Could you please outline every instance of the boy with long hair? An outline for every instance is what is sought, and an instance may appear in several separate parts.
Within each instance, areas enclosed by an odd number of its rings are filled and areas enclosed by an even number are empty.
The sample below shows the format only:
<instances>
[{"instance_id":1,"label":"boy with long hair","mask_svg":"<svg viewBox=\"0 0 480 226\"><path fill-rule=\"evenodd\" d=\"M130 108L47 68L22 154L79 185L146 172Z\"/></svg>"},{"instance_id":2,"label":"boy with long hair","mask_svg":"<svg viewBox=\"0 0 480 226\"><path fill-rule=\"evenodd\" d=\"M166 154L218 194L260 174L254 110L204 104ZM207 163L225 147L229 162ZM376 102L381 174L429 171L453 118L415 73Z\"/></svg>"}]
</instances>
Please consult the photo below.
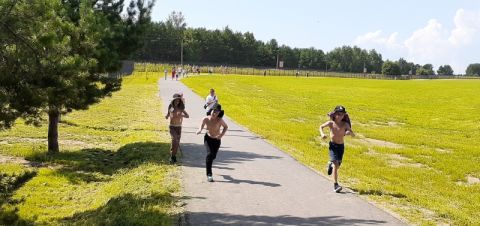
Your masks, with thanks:
<instances>
[{"instance_id":1,"label":"boy with long hair","mask_svg":"<svg viewBox=\"0 0 480 226\"><path fill-rule=\"evenodd\" d=\"M175 93L173 96L173 99L169 105L167 114L164 118L169 119L170 117L170 122L169 129L171 137L171 146L170 151L171 155L169 160L171 164L177 163L176 154L179 148L181 135L182 126L183 118L189 118L188 114L185 110L185 106L184 102L183 95L179 93Z\"/></svg>"},{"instance_id":2,"label":"boy with long hair","mask_svg":"<svg viewBox=\"0 0 480 226\"><path fill-rule=\"evenodd\" d=\"M323 130L326 126L330 129L330 133L329 152L330 160L327 166L327 174L331 175L333 171L334 186L334 191L338 193L343 189L338 183L338 169L339 169L343 159L344 149L344 136L348 135L355 136L355 135L351 128L351 123L348 114L343 106L336 106L334 110L328 114L330 120L321 125L319 129L322 139L326 139L328 137L324 134Z\"/></svg>"}]
</instances>

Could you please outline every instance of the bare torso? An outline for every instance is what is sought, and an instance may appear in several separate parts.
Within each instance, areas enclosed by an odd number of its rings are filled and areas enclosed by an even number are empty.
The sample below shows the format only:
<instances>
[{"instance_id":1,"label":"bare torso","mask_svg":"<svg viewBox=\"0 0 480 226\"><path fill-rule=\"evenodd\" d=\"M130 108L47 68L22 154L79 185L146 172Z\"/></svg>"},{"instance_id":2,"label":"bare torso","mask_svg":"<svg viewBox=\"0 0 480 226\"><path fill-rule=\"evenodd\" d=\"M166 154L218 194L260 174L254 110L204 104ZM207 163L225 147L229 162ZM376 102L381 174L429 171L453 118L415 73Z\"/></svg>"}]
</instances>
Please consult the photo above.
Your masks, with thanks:
<instances>
[{"instance_id":1,"label":"bare torso","mask_svg":"<svg viewBox=\"0 0 480 226\"><path fill-rule=\"evenodd\" d=\"M223 119L219 118L206 117L204 120L205 120L206 130L207 128L207 133L210 137L214 138L218 137L221 133L221 131L220 130L223 123Z\"/></svg>"},{"instance_id":2,"label":"bare torso","mask_svg":"<svg viewBox=\"0 0 480 226\"><path fill-rule=\"evenodd\" d=\"M177 109L172 112L168 113L170 114L170 125L175 126L181 126L183 121L184 116L184 112L181 110Z\"/></svg>"},{"instance_id":3,"label":"bare torso","mask_svg":"<svg viewBox=\"0 0 480 226\"><path fill-rule=\"evenodd\" d=\"M329 124L331 141L337 144L343 144L344 142L344 137L346 134L347 128L348 128L346 123L342 121L339 123L337 123L334 121L333 120L331 124Z\"/></svg>"}]
</instances>

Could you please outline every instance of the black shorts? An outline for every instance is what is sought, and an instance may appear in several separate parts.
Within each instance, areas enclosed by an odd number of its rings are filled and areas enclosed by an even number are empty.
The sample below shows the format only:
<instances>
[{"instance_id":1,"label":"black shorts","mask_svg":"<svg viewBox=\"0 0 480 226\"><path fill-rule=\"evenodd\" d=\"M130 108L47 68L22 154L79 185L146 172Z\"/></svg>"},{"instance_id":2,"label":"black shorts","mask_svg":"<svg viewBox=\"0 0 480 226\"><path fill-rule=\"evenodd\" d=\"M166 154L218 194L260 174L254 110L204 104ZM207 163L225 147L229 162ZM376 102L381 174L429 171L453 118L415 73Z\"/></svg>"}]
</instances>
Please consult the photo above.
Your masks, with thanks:
<instances>
[{"instance_id":1,"label":"black shorts","mask_svg":"<svg viewBox=\"0 0 480 226\"><path fill-rule=\"evenodd\" d=\"M344 144L337 144L331 141L329 143L329 151L330 161L337 161L340 165L341 163L343 158L344 152Z\"/></svg>"}]
</instances>

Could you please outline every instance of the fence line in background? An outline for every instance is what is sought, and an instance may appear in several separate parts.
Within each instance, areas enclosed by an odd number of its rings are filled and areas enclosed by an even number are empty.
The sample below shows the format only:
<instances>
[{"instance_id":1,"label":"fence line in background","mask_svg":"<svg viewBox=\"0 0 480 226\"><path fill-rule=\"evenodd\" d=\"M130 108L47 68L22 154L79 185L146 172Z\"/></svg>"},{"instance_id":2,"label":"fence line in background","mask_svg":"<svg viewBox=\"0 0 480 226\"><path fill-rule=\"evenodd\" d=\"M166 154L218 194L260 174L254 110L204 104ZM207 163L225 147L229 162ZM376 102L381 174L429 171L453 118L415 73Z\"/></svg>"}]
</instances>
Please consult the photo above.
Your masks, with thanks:
<instances>
[{"instance_id":1,"label":"fence line in background","mask_svg":"<svg viewBox=\"0 0 480 226\"><path fill-rule=\"evenodd\" d=\"M210 66L184 65L184 69L188 70L188 74L196 73L197 69L201 73L230 74L245 75L268 76L285 76L308 77L327 77L350 78L375 79L398 80L421 79L480 79L480 77L462 76L448 76L428 75L429 76L418 75L386 76L382 74L358 73L335 72L329 71L304 70L288 69L257 68L255 68L220 66ZM174 66L178 69L181 66L173 64L155 63L144 62L142 63L135 63L135 71L140 72L158 72L163 74L166 68L168 71L168 76L171 76L171 71Z\"/></svg>"}]
</instances>

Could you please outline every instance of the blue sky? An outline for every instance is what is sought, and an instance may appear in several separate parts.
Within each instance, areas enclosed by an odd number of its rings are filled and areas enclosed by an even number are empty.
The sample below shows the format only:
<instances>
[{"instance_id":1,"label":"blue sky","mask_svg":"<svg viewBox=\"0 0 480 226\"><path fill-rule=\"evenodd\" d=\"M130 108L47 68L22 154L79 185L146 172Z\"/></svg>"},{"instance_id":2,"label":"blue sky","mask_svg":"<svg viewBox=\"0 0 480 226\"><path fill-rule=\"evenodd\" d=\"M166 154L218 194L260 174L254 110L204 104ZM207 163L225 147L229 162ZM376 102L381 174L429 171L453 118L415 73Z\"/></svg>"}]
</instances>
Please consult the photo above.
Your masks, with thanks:
<instances>
[{"instance_id":1,"label":"blue sky","mask_svg":"<svg viewBox=\"0 0 480 226\"><path fill-rule=\"evenodd\" d=\"M356 45L362 48L370 49L374 48L382 54L384 59L391 59L396 60L401 57L419 64L432 63L436 69L439 65L450 64L456 73L464 74L469 63L480 63L480 0L455 0L442 1L424 0L382 1L378 0L348 1L317 1L299 0L295 1L251 0L232 1L226 0L157 0L152 16L154 21L164 21L172 11L179 11L184 14L188 27L203 27L209 29L221 29L227 26L235 31L244 32L252 32L256 38L265 41L275 38L279 44L303 48L313 47L327 51L343 45Z\"/></svg>"}]
</instances>

